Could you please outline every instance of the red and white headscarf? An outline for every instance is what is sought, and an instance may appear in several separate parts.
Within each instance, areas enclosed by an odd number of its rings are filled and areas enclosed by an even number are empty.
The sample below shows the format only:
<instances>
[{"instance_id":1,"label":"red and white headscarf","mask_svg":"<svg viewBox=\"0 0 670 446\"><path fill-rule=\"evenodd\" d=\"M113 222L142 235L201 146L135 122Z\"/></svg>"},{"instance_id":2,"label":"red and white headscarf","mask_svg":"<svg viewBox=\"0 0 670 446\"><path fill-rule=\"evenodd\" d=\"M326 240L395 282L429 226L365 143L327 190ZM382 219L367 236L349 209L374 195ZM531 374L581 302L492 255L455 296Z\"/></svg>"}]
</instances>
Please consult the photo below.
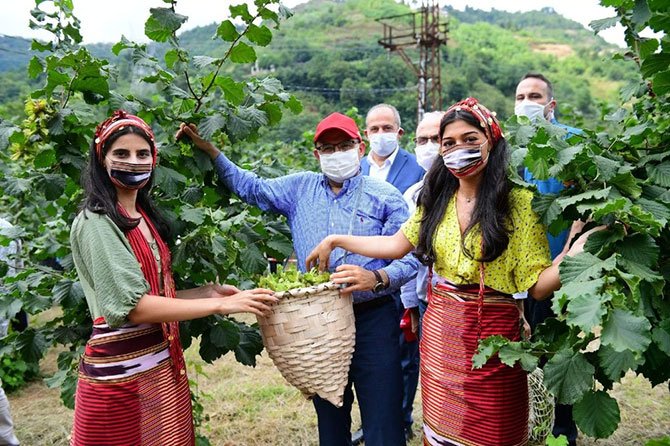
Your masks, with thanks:
<instances>
[{"instance_id":1,"label":"red and white headscarf","mask_svg":"<svg viewBox=\"0 0 670 446\"><path fill-rule=\"evenodd\" d=\"M151 142L151 146L153 161L153 167L155 167L157 160L157 152L154 134L150 126L143 120L137 116L130 114L123 110L116 110L112 115L96 127L95 135L96 153L99 161L103 164L103 148L106 141L111 135L127 126L132 126L138 128L144 132Z\"/></svg>"},{"instance_id":2,"label":"red and white headscarf","mask_svg":"<svg viewBox=\"0 0 670 446\"><path fill-rule=\"evenodd\" d=\"M497 120L495 112L492 112L482 104L478 102L477 98L469 97L454 104L446 111L445 116L456 111L464 111L469 113L478 120L489 141L490 141L491 147L495 147L503 136L499 121Z\"/></svg>"}]
</instances>

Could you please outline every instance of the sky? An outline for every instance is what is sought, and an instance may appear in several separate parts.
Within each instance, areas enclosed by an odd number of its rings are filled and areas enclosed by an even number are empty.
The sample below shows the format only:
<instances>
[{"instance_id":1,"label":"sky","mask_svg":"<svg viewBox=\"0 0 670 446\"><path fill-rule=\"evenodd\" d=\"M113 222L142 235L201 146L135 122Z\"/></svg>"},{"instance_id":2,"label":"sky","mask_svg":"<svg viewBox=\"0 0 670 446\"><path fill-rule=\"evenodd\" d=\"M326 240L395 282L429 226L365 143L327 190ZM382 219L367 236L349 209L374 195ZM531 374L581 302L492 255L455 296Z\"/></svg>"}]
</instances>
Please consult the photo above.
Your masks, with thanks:
<instances>
[{"instance_id":1,"label":"sky","mask_svg":"<svg viewBox=\"0 0 670 446\"><path fill-rule=\"evenodd\" d=\"M116 0L112 2L93 0L74 0L74 14L81 20L81 31L84 43L117 42L123 34L132 41L143 42L149 41L144 34L144 25L151 7L165 7L163 0ZM600 6L598 0L440 0L440 5L450 5L461 11L467 6L485 10L495 9L516 12L551 7L560 14L587 26L591 20L615 16L613 9ZM29 12L34 6L34 0L0 0L2 2L0 18L0 34L30 38L41 36L28 27L30 16ZM223 21L227 16L229 1L213 0L180 0L177 4L177 12L190 17L181 30ZM619 26L599 33L605 40L624 47L623 29ZM283 4L291 8L307 0L284 0ZM231 3L242 3L238 0ZM43 39L49 35L41 35Z\"/></svg>"}]
</instances>

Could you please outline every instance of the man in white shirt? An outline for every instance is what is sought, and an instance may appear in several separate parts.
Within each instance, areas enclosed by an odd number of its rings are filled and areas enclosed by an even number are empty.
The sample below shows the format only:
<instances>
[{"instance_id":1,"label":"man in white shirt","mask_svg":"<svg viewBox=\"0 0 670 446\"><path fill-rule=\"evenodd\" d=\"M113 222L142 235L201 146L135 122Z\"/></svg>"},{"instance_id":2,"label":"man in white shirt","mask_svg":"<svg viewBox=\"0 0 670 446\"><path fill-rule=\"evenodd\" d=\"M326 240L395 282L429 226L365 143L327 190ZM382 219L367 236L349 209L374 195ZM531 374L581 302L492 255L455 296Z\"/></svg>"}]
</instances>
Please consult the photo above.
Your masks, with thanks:
<instances>
[{"instance_id":1,"label":"man in white shirt","mask_svg":"<svg viewBox=\"0 0 670 446\"><path fill-rule=\"evenodd\" d=\"M400 148L399 141L404 132L401 126L400 116L396 108L388 104L378 104L370 109L366 117L366 127L364 133L369 141L371 150L361 161L361 167L363 175L368 175L382 180L392 184L402 193L422 178L425 172L423 168L418 165L415 155Z\"/></svg>"}]
</instances>

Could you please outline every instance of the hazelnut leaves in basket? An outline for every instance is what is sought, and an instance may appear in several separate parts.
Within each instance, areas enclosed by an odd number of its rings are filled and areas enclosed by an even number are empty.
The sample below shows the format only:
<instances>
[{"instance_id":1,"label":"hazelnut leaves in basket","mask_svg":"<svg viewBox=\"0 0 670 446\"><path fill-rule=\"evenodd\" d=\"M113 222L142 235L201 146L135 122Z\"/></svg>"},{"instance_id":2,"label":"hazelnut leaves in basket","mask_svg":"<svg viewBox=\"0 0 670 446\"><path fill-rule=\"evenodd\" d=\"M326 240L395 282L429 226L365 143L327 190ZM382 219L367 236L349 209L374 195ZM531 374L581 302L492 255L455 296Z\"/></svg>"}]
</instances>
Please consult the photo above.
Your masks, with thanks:
<instances>
[{"instance_id":1,"label":"hazelnut leaves in basket","mask_svg":"<svg viewBox=\"0 0 670 446\"><path fill-rule=\"evenodd\" d=\"M285 270L281 265L277 265L277 272L264 276L259 279L258 286L264 288L270 289L276 292L287 291L291 289L297 288L308 287L329 281L330 273L326 272L319 272L315 267L305 273L301 273L296 269L291 268Z\"/></svg>"}]
</instances>

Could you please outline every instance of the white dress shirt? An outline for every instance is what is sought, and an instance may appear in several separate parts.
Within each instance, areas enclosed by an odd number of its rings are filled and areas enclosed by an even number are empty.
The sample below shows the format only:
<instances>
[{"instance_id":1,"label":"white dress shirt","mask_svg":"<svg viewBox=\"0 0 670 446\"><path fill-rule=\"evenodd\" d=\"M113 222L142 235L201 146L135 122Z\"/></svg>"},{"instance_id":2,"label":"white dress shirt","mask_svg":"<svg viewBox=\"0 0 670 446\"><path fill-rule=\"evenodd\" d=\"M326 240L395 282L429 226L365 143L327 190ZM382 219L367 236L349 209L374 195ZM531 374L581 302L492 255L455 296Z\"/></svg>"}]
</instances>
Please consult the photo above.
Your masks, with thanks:
<instances>
[{"instance_id":1,"label":"white dress shirt","mask_svg":"<svg viewBox=\"0 0 670 446\"><path fill-rule=\"evenodd\" d=\"M386 181L392 165L399 151L399 146L389 157L385 159L380 167L373 158L371 150L368 154L367 157L370 166L369 177L377 178L383 181Z\"/></svg>"}]
</instances>

